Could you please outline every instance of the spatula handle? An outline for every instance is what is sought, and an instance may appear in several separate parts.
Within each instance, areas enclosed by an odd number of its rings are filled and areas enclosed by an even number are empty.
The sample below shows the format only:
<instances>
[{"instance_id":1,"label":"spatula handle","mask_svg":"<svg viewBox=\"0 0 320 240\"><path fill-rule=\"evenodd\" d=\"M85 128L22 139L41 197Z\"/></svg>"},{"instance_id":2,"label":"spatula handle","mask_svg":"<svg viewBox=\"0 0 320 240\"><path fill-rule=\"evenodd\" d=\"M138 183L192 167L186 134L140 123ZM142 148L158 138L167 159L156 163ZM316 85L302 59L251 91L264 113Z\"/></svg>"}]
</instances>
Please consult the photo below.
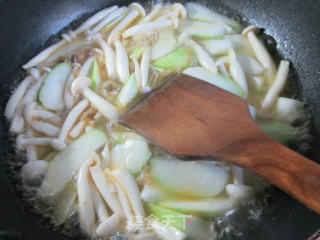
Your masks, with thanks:
<instances>
[{"instance_id":1,"label":"spatula handle","mask_svg":"<svg viewBox=\"0 0 320 240\"><path fill-rule=\"evenodd\" d=\"M267 137L266 138L250 139L236 142L221 150L215 153L215 156L223 160L231 162L246 168L256 173L266 179L315 211L320 214L320 165L298 154L277 142L274 141Z\"/></svg>"}]
</instances>

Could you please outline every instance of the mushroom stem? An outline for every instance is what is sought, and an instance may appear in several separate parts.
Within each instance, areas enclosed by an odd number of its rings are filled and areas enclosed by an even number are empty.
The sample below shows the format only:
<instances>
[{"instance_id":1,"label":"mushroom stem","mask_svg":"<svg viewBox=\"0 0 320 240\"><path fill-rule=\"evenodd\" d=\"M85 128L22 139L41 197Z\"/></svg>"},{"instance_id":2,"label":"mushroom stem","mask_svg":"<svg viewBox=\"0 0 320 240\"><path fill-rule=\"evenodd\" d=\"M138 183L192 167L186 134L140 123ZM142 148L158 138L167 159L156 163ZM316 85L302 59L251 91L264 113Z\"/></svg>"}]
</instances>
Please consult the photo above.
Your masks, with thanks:
<instances>
[{"instance_id":1,"label":"mushroom stem","mask_svg":"<svg viewBox=\"0 0 320 240\"><path fill-rule=\"evenodd\" d=\"M50 55L63 46L67 41L63 39L47 48L34 57L30 60L24 65L23 66L22 65L23 69L27 69L33 67L37 65L41 62L48 58Z\"/></svg>"},{"instance_id":2,"label":"mushroom stem","mask_svg":"<svg viewBox=\"0 0 320 240\"><path fill-rule=\"evenodd\" d=\"M38 160L36 149L34 145L27 145L26 149L26 153L27 161L29 162ZM30 137L34 137L34 135L32 129L28 128L26 133L27 137L32 138Z\"/></svg>"},{"instance_id":3,"label":"mushroom stem","mask_svg":"<svg viewBox=\"0 0 320 240\"><path fill-rule=\"evenodd\" d=\"M273 80L275 73L275 65L270 55L264 45L257 37L254 31L256 31L258 28L254 26L250 26L248 27L242 31L242 34L247 36L247 37L255 55L259 61L267 71L267 76L269 80Z\"/></svg>"},{"instance_id":4,"label":"mushroom stem","mask_svg":"<svg viewBox=\"0 0 320 240\"><path fill-rule=\"evenodd\" d=\"M152 89L151 88L147 86L149 74L149 70L150 56L151 49L150 46L146 46L144 49L144 50L141 61L141 92L146 93L144 92L148 92Z\"/></svg>"},{"instance_id":5,"label":"mushroom stem","mask_svg":"<svg viewBox=\"0 0 320 240\"><path fill-rule=\"evenodd\" d=\"M231 170L233 178L233 183L236 184L243 184L244 180L244 174L243 169L237 166L232 165Z\"/></svg>"},{"instance_id":6,"label":"mushroom stem","mask_svg":"<svg viewBox=\"0 0 320 240\"><path fill-rule=\"evenodd\" d=\"M60 150L64 149L66 147L65 140L70 130L79 117L82 112L88 107L89 103L87 99L83 99L85 100L80 101L68 114L64 122L59 134L58 138L54 139L51 144L55 149Z\"/></svg>"},{"instance_id":7,"label":"mushroom stem","mask_svg":"<svg viewBox=\"0 0 320 240\"><path fill-rule=\"evenodd\" d=\"M60 124L62 120L62 118L56 114L50 111L42 109L35 109L33 112L33 117L38 118L45 119L43 120L48 120L55 124Z\"/></svg>"},{"instance_id":8,"label":"mushroom stem","mask_svg":"<svg viewBox=\"0 0 320 240\"><path fill-rule=\"evenodd\" d=\"M118 6L114 6L107 8L100 11L95 14L89 18L75 30L75 33L78 34L85 31L91 27L96 24L101 20L107 16L112 12L114 12L117 8L118 10Z\"/></svg>"},{"instance_id":9,"label":"mushroom stem","mask_svg":"<svg viewBox=\"0 0 320 240\"><path fill-rule=\"evenodd\" d=\"M108 167L109 167L110 163L110 154L109 145L109 141L107 141L102 151L101 150L101 154L103 159L101 162L101 166L103 170L104 169Z\"/></svg>"},{"instance_id":10,"label":"mushroom stem","mask_svg":"<svg viewBox=\"0 0 320 240\"><path fill-rule=\"evenodd\" d=\"M122 33L123 38L127 38L143 33L148 33L148 32L164 28L175 25L174 24L174 20L170 19L163 19L165 20L154 21L152 22L142 23L138 25L135 25L130 28L126 30Z\"/></svg>"},{"instance_id":11,"label":"mushroom stem","mask_svg":"<svg viewBox=\"0 0 320 240\"><path fill-rule=\"evenodd\" d=\"M154 18L159 12L162 8L163 7L162 3L158 3L153 7L152 11L141 20L140 24L143 23L145 23L153 20Z\"/></svg>"},{"instance_id":12,"label":"mushroom stem","mask_svg":"<svg viewBox=\"0 0 320 240\"><path fill-rule=\"evenodd\" d=\"M289 71L290 62L286 60L281 60L276 76L274 82L271 86L266 95L262 103L262 109L265 110L269 110L273 105L276 101L280 93L283 89L287 80Z\"/></svg>"},{"instance_id":13,"label":"mushroom stem","mask_svg":"<svg viewBox=\"0 0 320 240\"><path fill-rule=\"evenodd\" d=\"M90 70L90 68L92 64L95 59L94 57L89 57L91 58L88 58L81 68L77 77L83 77L87 76Z\"/></svg>"},{"instance_id":14,"label":"mushroom stem","mask_svg":"<svg viewBox=\"0 0 320 240\"><path fill-rule=\"evenodd\" d=\"M166 225L154 220L150 224L152 229L161 239L180 240L185 240L187 236L186 234L182 232L177 229Z\"/></svg>"},{"instance_id":15,"label":"mushroom stem","mask_svg":"<svg viewBox=\"0 0 320 240\"><path fill-rule=\"evenodd\" d=\"M115 64L116 59L115 54L113 50L110 45L103 40L102 35L98 34L95 38L96 40L103 50L105 58L105 63L107 72L109 79L115 79L117 75L116 72L116 62Z\"/></svg>"},{"instance_id":16,"label":"mushroom stem","mask_svg":"<svg viewBox=\"0 0 320 240\"><path fill-rule=\"evenodd\" d=\"M124 215L118 199L116 197L111 191L110 188L110 184L107 179L102 169L98 165L94 165L96 166L90 167L90 172L93 180L97 188L105 201L113 212L119 214L120 216Z\"/></svg>"},{"instance_id":17,"label":"mushroom stem","mask_svg":"<svg viewBox=\"0 0 320 240\"><path fill-rule=\"evenodd\" d=\"M226 70L225 63L228 62L224 59L220 59L216 61L216 64L220 72L227 77L229 77L228 71Z\"/></svg>"},{"instance_id":18,"label":"mushroom stem","mask_svg":"<svg viewBox=\"0 0 320 240\"><path fill-rule=\"evenodd\" d=\"M67 109L71 109L74 104L75 100L74 96L71 93L71 85L74 79L74 75L71 73L68 78L65 84L64 93L64 103L67 108ZM73 67L72 73L73 72L79 67L75 66L77 67Z\"/></svg>"},{"instance_id":19,"label":"mushroom stem","mask_svg":"<svg viewBox=\"0 0 320 240\"><path fill-rule=\"evenodd\" d=\"M121 42L118 37L114 42L114 45L116 49L116 67L117 73L121 82L124 83L128 80L130 74L129 71L129 65L128 56L124 46L122 42Z\"/></svg>"},{"instance_id":20,"label":"mushroom stem","mask_svg":"<svg viewBox=\"0 0 320 240\"><path fill-rule=\"evenodd\" d=\"M71 91L73 95L76 95L76 93L80 92L102 115L109 119L114 119L117 117L118 113L116 108L110 103L98 95L88 87L91 85L92 80L86 77L78 77L78 78L74 80L71 87Z\"/></svg>"},{"instance_id":21,"label":"mushroom stem","mask_svg":"<svg viewBox=\"0 0 320 240\"><path fill-rule=\"evenodd\" d=\"M184 44L191 47L195 50L198 60L201 66L205 68L207 70L215 74L217 73L217 67L211 56L209 55L207 51L203 49L200 45L193 40L189 38L188 34L187 33L183 33L179 36L178 41L182 44Z\"/></svg>"},{"instance_id":22,"label":"mushroom stem","mask_svg":"<svg viewBox=\"0 0 320 240\"><path fill-rule=\"evenodd\" d=\"M127 12L127 8L126 7L122 7L120 8L119 8L109 14L96 25L90 32L95 33L99 31L106 25L110 23L119 17L120 17L126 13Z\"/></svg>"},{"instance_id":23,"label":"mushroom stem","mask_svg":"<svg viewBox=\"0 0 320 240\"><path fill-rule=\"evenodd\" d=\"M109 216L108 213L106 206L103 200L98 191L92 182L93 181L89 181L90 189L91 189L92 197L94 205L95 212L97 217L98 217L99 221L102 222L106 221Z\"/></svg>"},{"instance_id":24,"label":"mushroom stem","mask_svg":"<svg viewBox=\"0 0 320 240\"><path fill-rule=\"evenodd\" d=\"M92 158L90 158L84 162L80 168L78 176L78 180L77 185L79 208L80 222L81 228L85 233L90 234L94 231L93 230L95 222L95 215L92 198L92 194L89 185L88 176L89 178L88 170L91 164L95 163L94 162Z\"/></svg>"},{"instance_id":25,"label":"mushroom stem","mask_svg":"<svg viewBox=\"0 0 320 240\"><path fill-rule=\"evenodd\" d=\"M112 37L120 33L129 26L131 22L137 18L139 16L143 16L145 15L145 11L143 7L139 4L137 3L133 3L131 4L130 5L130 9L131 9L127 16L122 19L122 20L111 32L108 39L108 43L111 43Z\"/></svg>"},{"instance_id":26,"label":"mushroom stem","mask_svg":"<svg viewBox=\"0 0 320 240\"><path fill-rule=\"evenodd\" d=\"M144 209L140 198L140 195L138 187L133 177L132 176L126 169L122 168L123 169L118 169L112 172L112 176L117 180L126 192L132 206L135 215L138 216L145 217Z\"/></svg>"},{"instance_id":27,"label":"mushroom stem","mask_svg":"<svg viewBox=\"0 0 320 240\"><path fill-rule=\"evenodd\" d=\"M20 83L11 96L6 106L4 114L6 118L11 119L13 116L20 101L23 97L24 96L27 89L32 82L33 80L32 76L29 75Z\"/></svg>"},{"instance_id":28,"label":"mushroom stem","mask_svg":"<svg viewBox=\"0 0 320 240\"><path fill-rule=\"evenodd\" d=\"M131 55L130 57L132 60L134 64L135 72L135 76L138 88L138 89L141 88L141 74L140 65L137 59L134 55Z\"/></svg>"},{"instance_id":29,"label":"mushroom stem","mask_svg":"<svg viewBox=\"0 0 320 240\"><path fill-rule=\"evenodd\" d=\"M229 49L229 53L230 69L230 73L234 81L235 80L237 82L244 91L245 95L245 99L248 95L248 86L245 74L238 60L237 59L236 54L233 49Z\"/></svg>"},{"instance_id":30,"label":"mushroom stem","mask_svg":"<svg viewBox=\"0 0 320 240\"><path fill-rule=\"evenodd\" d=\"M30 103L31 101L35 101L38 95L39 90L42 84L44 79L45 79L47 75L46 73L42 75L41 78L38 79L36 83L31 86L25 94L21 102L23 105L26 104Z\"/></svg>"},{"instance_id":31,"label":"mushroom stem","mask_svg":"<svg viewBox=\"0 0 320 240\"><path fill-rule=\"evenodd\" d=\"M69 134L72 138L75 138L79 136L84 129L85 127L85 122L83 121L79 121L71 130Z\"/></svg>"},{"instance_id":32,"label":"mushroom stem","mask_svg":"<svg viewBox=\"0 0 320 240\"><path fill-rule=\"evenodd\" d=\"M11 123L9 131L15 133L22 133L24 129L25 125L25 123L23 117L23 109L20 105L20 107L17 107L12 120Z\"/></svg>"},{"instance_id":33,"label":"mushroom stem","mask_svg":"<svg viewBox=\"0 0 320 240\"><path fill-rule=\"evenodd\" d=\"M52 141L54 139L50 138L25 138L21 135L20 134L17 138L16 142L17 146L18 149L22 149L24 145L49 145Z\"/></svg>"},{"instance_id":34,"label":"mushroom stem","mask_svg":"<svg viewBox=\"0 0 320 240\"><path fill-rule=\"evenodd\" d=\"M118 225L120 222L121 217L116 213L114 213L111 217L106 220L96 227L96 232L95 232L97 236L102 238L103 237L108 237L112 235L112 234L116 232L116 229Z\"/></svg>"}]
</instances>

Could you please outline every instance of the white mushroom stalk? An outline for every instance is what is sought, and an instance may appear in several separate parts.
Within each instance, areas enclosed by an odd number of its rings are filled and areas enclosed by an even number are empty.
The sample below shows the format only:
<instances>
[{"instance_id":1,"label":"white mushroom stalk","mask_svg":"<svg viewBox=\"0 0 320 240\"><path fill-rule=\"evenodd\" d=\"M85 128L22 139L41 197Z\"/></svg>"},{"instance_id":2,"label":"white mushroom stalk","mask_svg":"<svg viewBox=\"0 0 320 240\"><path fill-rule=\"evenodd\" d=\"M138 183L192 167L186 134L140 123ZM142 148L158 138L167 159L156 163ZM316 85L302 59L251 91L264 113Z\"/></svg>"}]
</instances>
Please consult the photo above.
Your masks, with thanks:
<instances>
[{"instance_id":1,"label":"white mushroom stalk","mask_svg":"<svg viewBox=\"0 0 320 240\"><path fill-rule=\"evenodd\" d=\"M229 49L229 54L230 68L230 72L231 76L240 86L244 91L246 98L248 95L248 86L245 74L238 60L237 59L236 54L233 49Z\"/></svg>"},{"instance_id":2,"label":"white mushroom stalk","mask_svg":"<svg viewBox=\"0 0 320 240\"><path fill-rule=\"evenodd\" d=\"M90 33L94 33L98 32L108 24L112 22L123 15L127 12L127 8L126 7L122 7L120 8L119 8L109 14L103 19L94 27L88 32Z\"/></svg>"},{"instance_id":3,"label":"white mushroom stalk","mask_svg":"<svg viewBox=\"0 0 320 240\"><path fill-rule=\"evenodd\" d=\"M131 55L130 57L132 60L134 64L135 74L136 81L137 83L138 89L141 88L141 74L140 65L137 59L134 55Z\"/></svg>"},{"instance_id":4,"label":"white mushroom stalk","mask_svg":"<svg viewBox=\"0 0 320 240\"><path fill-rule=\"evenodd\" d=\"M163 7L164 6L160 3L157 3L153 8L151 12L144 17L140 22L140 24L143 23L145 23L153 20L159 12Z\"/></svg>"},{"instance_id":5,"label":"white mushroom stalk","mask_svg":"<svg viewBox=\"0 0 320 240\"><path fill-rule=\"evenodd\" d=\"M111 185L108 181L103 171L100 167L99 165L96 165L92 167L91 166L90 171L91 175L95 185L106 202L111 210L115 213L119 214L119 216L123 216L123 211L122 209L119 201L111 189Z\"/></svg>"},{"instance_id":6,"label":"white mushroom stalk","mask_svg":"<svg viewBox=\"0 0 320 240\"><path fill-rule=\"evenodd\" d=\"M115 54L113 50L109 44L103 40L103 38L101 34L97 34L94 38L103 50L105 59L105 64L109 80L110 79L115 79L117 75L116 72L116 58Z\"/></svg>"},{"instance_id":7,"label":"white mushroom stalk","mask_svg":"<svg viewBox=\"0 0 320 240\"><path fill-rule=\"evenodd\" d=\"M224 75L228 77L229 77L229 74L225 66L225 63L228 62L224 59L220 59L216 61L216 65L217 65L219 71Z\"/></svg>"},{"instance_id":8,"label":"white mushroom stalk","mask_svg":"<svg viewBox=\"0 0 320 240\"><path fill-rule=\"evenodd\" d=\"M150 224L150 225L152 229L161 239L180 240L185 240L187 237L188 236L184 233L177 229L161 223L158 221L152 221Z\"/></svg>"},{"instance_id":9,"label":"white mushroom stalk","mask_svg":"<svg viewBox=\"0 0 320 240\"><path fill-rule=\"evenodd\" d=\"M68 114L59 133L59 134L58 138L54 139L51 144L55 149L60 150L64 149L66 147L65 140L70 130L77 120L82 112L88 107L89 103L87 99L83 99L85 100L80 101Z\"/></svg>"},{"instance_id":10,"label":"white mushroom stalk","mask_svg":"<svg viewBox=\"0 0 320 240\"><path fill-rule=\"evenodd\" d=\"M116 68L117 74L121 82L124 83L128 80L129 76L129 62L127 53L122 41L120 39L120 35L113 35L113 37L111 41L114 45L116 50Z\"/></svg>"},{"instance_id":11,"label":"white mushroom stalk","mask_svg":"<svg viewBox=\"0 0 320 240\"><path fill-rule=\"evenodd\" d=\"M90 70L92 64L95 59L94 57L89 57L91 58L88 58L81 68L79 72L78 77L83 77L87 76Z\"/></svg>"},{"instance_id":12,"label":"white mushroom stalk","mask_svg":"<svg viewBox=\"0 0 320 240\"><path fill-rule=\"evenodd\" d=\"M58 115L50 111L39 108L41 109L35 109L32 114L34 118L40 118L44 120L47 120L55 124L60 124L62 120L62 118Z\"/></svg>"},{"instance_id":13,"label":"white mushroom stalk","mask_svg":"<svg viewBox=\"0 0 320 240\"><path fill-rule=\"evenodd\" d=\"M12 119L9 131L15 133L22 133L24 131L25 123L23 117L23 106L22 108L21 106L16 108L14 115Z\"/></svg>"},{"instance_id":14,"label":"white mushroom stalk","mask_svg":"<svg viewBox=\"0 0 320 240\"><path fill-rule=\"evenodd\" d=\"M178 40L180 44L183 44L192 47L195 51L199 62L202 67L211 72L214 74L216 74L218 70L217 71L217 67L214 61L207 51L203 49L200 45L193 40L188 37L190 36L186 33L181 33L178 39Z\"/></svg>"},{"instance_id":15,"label":"white mushroom stalk","mask_svg":"<svg viewBox=\"0 0 320 240\"><path fill-rule=\"evenodd\" d=\"M118 6L114 6L107 8L100 11L95 14L89 18L74 31L77 34L84 32L96 24L101 20L111 13L117 9L118 9Z\"/></svg>"},{"instance_id":16,"label":"white mushroom stalk","mask_svg":"<svg viewBox=\"0 0 320 240\"><path fill-rule=\"evenodd\" d=\"M117 181L113 181L113 183L116 188L117 193L119 201L120 201L123 211L128 222L132 217L133 215L131 209L130 204L127 198L127 196L126 194Z\"/></svg>"},{"instance_id":17,"label":"white mushroom stalk","mask_svg":"<svg viewBox=\"0 0 320 240\"><path fill-rule=\"evenodd\" d=\"M109 167L110 163L110 154L109 145L109 141L107 141L104 147L101 152L102 159L101 164L101 168L104 169L108 167Z\"/></svg>"},{"instance_id":18,"label":"white mushroom stalk","mask_svg":"<svg viewBox=\"0 0 320 240\"><path fill-rule=\"evenodd\" d=\"M276 76L274 82L271 86L266 95L262 103L262 109L265 110L269 110L274 104L278 98L278 97L280 93L283 89L286 83L288 77L289 71L290 62L286 60L281 60Z\"/></svg>"},{"instance_id":19,"label":"white mushroom stalk","mask_svg":"<svg viewBox=\"0 0 320 240\"><path fill-rule=\"evenodd\" d=\"M29 72L30 76L31 74L35 80L39 80L40 78L40 73L38 69L36 68L31 68Z\"/></svg>"},{"instance_id":20,"label":"white mushroom stalk","mask_svg":"<svg viewBox=\"0 0 320 240\"><path fill-rule=\"evenodd\" d=\"M37 82L32 85L26 92L21 102L23 105L32 102L30 101L35 101L38 95L39 90L42 84L44 79L45 79L47 75L46 73L42 75L41 78L40 78L36 80Z\"/></svg>"},{"instance_id":21,"label":"white mushroom stalk","mask_svg":"<svg viewBox=\"0 0 320 240\"><path fill-rule=\"evenodd\" d=\"M72 138L75 138L79 136L83 131L85 127L85 122L83 121L79 121L71 130L69 134Z\"/></svg>"},{"instance_id":22,"label":"white mushroom stalk","mask_svg":"<svg viewBox=\"0 0 320 240\"><path fill-rule=\"evenodd\" d=\"M232 175L233 179L233 183L236 184L243 184L244 180L244 174L243 169L237 166L233 165L231 168Z\"/></svg>"},{"instance_id":23,"label":"white mushroom stalk","mask_svg":"<svg viewBox=\"0 0 320 240\"><path fill-rule=\"evenodd\" d=\"M121 218L119 214L118 213L114 213L111 217L106 220L99 225L97 227L95 233L98 237L108 237L115 233L117 230L117 226L119 225Z\"/></svg>"},{"instance_id":24,"label":"white mushroom stalk","mask_svg":"<svg viewBox=\"0 0 320 240\"><path fill-rule=\"evenodd\" d=\"M92 195L88 179L89 173L88 169L94 162L92 158L90 158L84 162L80 168L78 176L77 186L79 207L79 215L81 228L85 233L90 234L94 231L93 230L95 222L95 211L93 205Z\"/></svg>"},{"instance_id":25,"label":"white mushroom stalk","mask_svg":"<svg viewBox=\"0 0 320 240\"><path fill-rule=\"evenodd\" d=\"M78 77L78 78L74 80L71 87L71 91L74 96L78 93L82 94L100 113L108 119L115 119L118 115L117 109L110 103L98 95L89 88L91 84L92 80L86 77Z\"/></svg>"},{"instance_id":26,"label":"white mushroom stalk","mask_svg":"<svg viewBox=\"0 0 320 240\"><path fill-rule=\"evenodd\" d=\"M37 104L35 102L31 102L27 104L24 109L24 117L28 125L33 129L37 131L45 134L49 136L55 136L58 134L59 130L59 128L51 124L41 121L37 120L33 120L34 114ZM38 114L43 112L39 111L38 110Z\"/></svg>"},{"instance_id":27,"label":"white mushroom stalk","mask_svg":"<svg viewBox=\"0 0 320 240\"><path fill-rule=\"evenodd\" d=\"M26 153L27 161L29 162L38 160L38 158L36 148L34 145L27 145L26 148ZM28 128L27 127L26 136L30 138L34 137L34 135L32 129Z\"/></svg>"},{"instance_id":28,"label":"white mushroom stalk","mask_svg":"<svg viewBox=\"0 0 320 240\"><path fill-rule=\"evenodd\" d=\"M153 31L162 29L168 27L177 25L176 18L171 18L173 19L165 19L157 21L142 23L138 25L134 25L134 26L126 30L122 33L122 37L124 38L128 38L142 33L147 33Z\"/></svg>"},{"instance_id":29,"label":"white mushroom stalk","mask_svg":"<svg viewBox=\"0 0 320 240\"><path fill-rule=\"evenodd\" d=\"M42 138L38 137L30 138L26 138L22 135L19 135L16 140L17 148L22 150L25 145L39 145L43 146L48 145L51 143L53 138Z\"/></svg>"},{"instance_id":30,"label":"white mushroom stalk","mask_svg":"<svg viewBox=\"0 0 320 240\"><path fill-rule=\"evenodd\" d=\"M64 91L64 95L63 99L64 101L64 105L68 108L66 109L71 109L74 104L75 100L75 99L71 92L71 85L74 79L74 77L73 72L79 67L75 66L77 67L73 67L73 69L67 80L65 84Z\"/></svg>"},{"instance_id":31,"label":"white mushroom stalk","mask_svg":"<svg viewBox=\"0 0 320 240\"><path fill-rule=\"evenodd\" d=\"M151 89L151 88L147 86L149 77L149 72L150 56L151 50L150 46L146 46L144 49L144 50L141 61L141 91L142 93L146 93L150 91Z\"/></svg>"},{"instance_id":32,"label":"white mushroom stalk","mask_svg":"<svg viewBox=\"0 0 320 240\"><path fill-rule=\"evenodd\" d=\"M106 221L109 216L105 203L100 195L100 194L94 185L90 180L89 182L89 186L92 194L92 198L96 215L98 218L100 222L102 222Z\"/></svg>"},{"instance_id":33,"label":"white mushroom stalk","mask_svg":"<svg viewBox=\"0 0 320 240\"><path fill-rule=\"evenodd\" d=\"M123 169L118 169L112 172L113 177L118 181L127 194L128 197L132 206L135 216L138 216L145 217L145 214L141 199L140 200L140 195L139 190L134 178L132 176L126 169L122 168Z\"/></svg>"},{"instance_id":34,"label":"white mushroom stalk","mask_svg":"<svg viewBox=\"0 0 320 240\"><path fill-rule=\"evenodd\" d=\"M157 21L170 18L173 17L179 17L183 18L187 17L187 11L185 7L181 4L180 3L176 3L171 6L172 10L172 11L156 19L156 21Z\"/></svg>"},{"instance_id":35,"label":"white mushroom stalk","mask_svg":"<svg viewBox=\"0 0 320 240\"><path fill-rule=\"evenodd\" d=\"M29 75L20 83L11 96L8 102L7 103L4 114L6 118L10 119L8 120L12 119L12 118L19 103L25 94L29 86L32 82L33 81L33 77Z\"/></svg>"},{"instance_id":36,"label":"white mushroom stalk","mask_svg":"<svg viewBox=\"0 0 320 240\"><path fill-rule=\"evenodd\" d=\"M34 57L30 60L24 65L22 67L25 69L27 69L35 66L42 62L55 52L57 50L63 46L67 41L63 39L47 48Z\"/></svg>"},{"instance_id":37,"label":"white mushroom stalk","mask_svg":"<svg viewBox=\"0 0 320 240\"><path fill-rule=\"evenodd\" d=\"M120 33L130 25L137 17L141 16L145 16L145 11L143 7L138 3L134 2L135 3L130 4L130 10L127 16L122 19L121 21L111 32L108 39L108 43L111 43L113 36L118 34Z\"/></svg>"},{"instance_id":38,"label":"white mushroom stalk","mask_svg":"<svg viewBox=\"0 0 320 240\"><path fill-rule=\"evenodd\" d=\"M269 80L273 80L275 73L275 65L270 55L264 45L257 37L255 33L259 28L255 26L250 26L248 27L242 31L242 34L247 37L252 48L256 56L259 61L267 71L267 76Z\"/></svg>"}]
</instances>

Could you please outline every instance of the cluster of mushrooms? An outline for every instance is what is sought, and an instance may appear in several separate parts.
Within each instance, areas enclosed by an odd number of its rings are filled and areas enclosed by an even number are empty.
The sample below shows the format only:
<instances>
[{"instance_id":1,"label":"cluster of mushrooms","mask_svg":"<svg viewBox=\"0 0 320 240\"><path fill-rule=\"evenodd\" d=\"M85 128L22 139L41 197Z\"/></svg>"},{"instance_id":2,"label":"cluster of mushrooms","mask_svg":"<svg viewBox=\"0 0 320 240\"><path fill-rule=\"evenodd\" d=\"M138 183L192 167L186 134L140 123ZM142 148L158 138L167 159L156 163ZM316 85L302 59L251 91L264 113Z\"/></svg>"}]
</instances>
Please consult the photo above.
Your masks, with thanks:
<instances>
[{"instance_id":1,"label":"cluster of mushrooms","mask_svg":"<svg viewBox=\"0 0 320 240\"><path fill-rule=\"evenodd\" d=\"M111 6L96 13L75 30L61 35L63 39L42 51L23 66L28 74L14 91L7 104L4 115L11 122L10 132L17 134L16 143L19 150L25 151L27 161L21 170L25 182L41 185L47 169L48 161L42 160L37 151L37 147L46 146L57 152L64 150L78 137L94 128L95 124L103 118L115 125L120 111L106 90L111 80L122 86L134 72L140 94L146 94L155 86L151 78L163 74L168 74L177 70L168 71L152 65L152 45L145 45L139 57L129 52L131 41L142 41L145 37L149 38L156 32L161 34L162 29L169 28L175 30L188 15L187 9L181 3L167 4L156 4L148 14L139 3L133 3L126 7ZM110 172L108 165L110 156L108 140L99 152L95 152L76 170L79 213L82 232L99 237L108 237L115 233L118 227L133 216L143 219L146 217L138 186L133 176L125 168ZM243 98L248 97L248 74L265 74L265 79L271 83L258 111L267 112L275 103L286 82L289 70L289 61L282 60L277 70L270 55L256 34L259 29L253 26L248 27L242 31L242 35L238 34L234 28L222 21L219 25L223 33L235 36L232 41L236 42L245 39L250 45L257 60L248 60L248 65L244 66L232 47L227 50L228 58L215 59L210 51L187 31L181 31L177 39L177 45L191 48L194 52L197 63L210 74L219 73L229 77L239 85L244 93ZM51 100L56 102L52 107L45 107L38 100L39 92L49 74L57 62L65 61L74 51L90 46L88 56L82 61L73 61L70 73L63 86L58 89L60 95L54 99L47 96L49 106ZM134 233L141 232L134 239L152 239L154 234L166 239L185 239L187 234L155 221L151 226L153 232L133 229ZM103 59L105 72L98 90L92 89L92 80L88 75L94 60ZM263 79L254 76L256 82L262 84ZM256 111L251 107L253 118ZM241 172L238 175L241 183ZM49 197L52 192L46 192ZM235 168L235 172L242 170Z\"/></svg>"}]
</instances>

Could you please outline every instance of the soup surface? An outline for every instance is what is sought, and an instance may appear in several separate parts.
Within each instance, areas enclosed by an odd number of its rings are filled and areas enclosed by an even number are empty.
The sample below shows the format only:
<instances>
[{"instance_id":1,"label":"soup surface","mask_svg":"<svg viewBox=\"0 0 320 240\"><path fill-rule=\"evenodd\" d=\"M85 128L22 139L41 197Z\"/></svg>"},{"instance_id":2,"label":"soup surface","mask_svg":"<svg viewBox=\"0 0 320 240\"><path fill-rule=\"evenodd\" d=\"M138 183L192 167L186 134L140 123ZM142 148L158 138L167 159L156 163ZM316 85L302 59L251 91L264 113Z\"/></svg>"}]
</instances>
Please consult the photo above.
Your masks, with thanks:
<instances>
[{"instance_id":1,"label":"soup surface","mask_svg":"<svg viewBox=\"0 0 320 240\"><path fill-rule=\"evenodd\" d=\"M184 162L169 155L133 131L117 123L118 116L129 108L132 103L157 87L172 73L182 72L218 86L247 100L251 115L262 129L274 139L287 145L308 137L308 127L300 120L305 120L304 105L301 101L281 95L289 74L289 61L282 60L276 65L259 37L259 28L254 26L244 28L237 22L197 3L157 4L147 10L137 2L125 7L113 6L100 11L88 19L78 28L61 36L61 40L40 53L23 66L28 73L14 91L6 106L5 114L11 124L10 131L15 135L17 148L26 155L21 172L24 188L33 190L36 206L43 202L52 209L51 219L55 226L70 224L78 225L82 233L91 238L158 239L180 240L185 239L207 240L220 238L226 233L240 234L234 222L228 220L230 216L239 215L239 220L258 219L262 209L255 195L263 191L267 184L254 174L234 165L217 161L194 161Z\"/></svg>"}]
</instances>

